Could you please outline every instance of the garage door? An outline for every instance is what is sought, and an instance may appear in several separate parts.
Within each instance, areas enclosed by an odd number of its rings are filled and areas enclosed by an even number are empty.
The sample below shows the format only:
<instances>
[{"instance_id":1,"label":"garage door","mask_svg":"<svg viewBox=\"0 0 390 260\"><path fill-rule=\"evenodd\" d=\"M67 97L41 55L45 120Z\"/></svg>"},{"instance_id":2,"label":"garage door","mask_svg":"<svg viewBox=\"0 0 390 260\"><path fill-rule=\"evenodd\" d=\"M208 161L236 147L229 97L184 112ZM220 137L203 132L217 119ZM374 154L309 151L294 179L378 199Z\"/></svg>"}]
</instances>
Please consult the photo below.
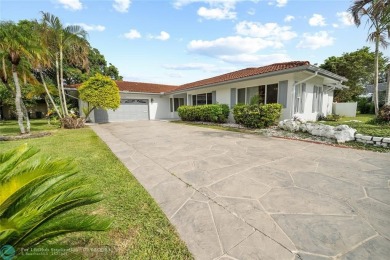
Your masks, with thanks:
<instances>
[{"instance_id":1,"label":"garage door","mask_svg":"<svg viewBox=\"0 0 390 260\"><path fill-rule=\"evenodd\" d=\"M115 111L111 110L106 111L99 109L95 110L95 122L115 122L124 121L145 120L149 120L149 112L148 99L121 99L121 104L119 108Z\"/></svg>"}]
</instances>

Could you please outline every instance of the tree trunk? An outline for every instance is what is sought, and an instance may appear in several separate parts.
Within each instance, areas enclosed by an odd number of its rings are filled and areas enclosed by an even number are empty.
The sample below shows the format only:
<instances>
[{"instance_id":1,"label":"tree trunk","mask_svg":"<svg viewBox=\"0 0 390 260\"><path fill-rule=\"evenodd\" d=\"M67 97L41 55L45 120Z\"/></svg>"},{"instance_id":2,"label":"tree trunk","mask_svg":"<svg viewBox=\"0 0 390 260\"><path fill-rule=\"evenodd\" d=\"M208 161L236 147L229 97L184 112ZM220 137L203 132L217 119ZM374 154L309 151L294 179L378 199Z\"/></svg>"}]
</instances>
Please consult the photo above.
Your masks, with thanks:
<instances>
[{"instance_id":1,"label":"tree trunk","mask_svg":"<svg viewBox=\"0 0 390 260\"><path fill-rule=\"evenodd\" d=\"M64 116L68 116L69 115L67 107L65 92L63 84L63 58L62 47L60 47L60 78L61 90L63 99L64 111Z\"/></svg>"},{"instance_id":2,"label":"tree trunk","mask_svg":"<svg viewBox=\"0 0 390 260\"><path fill-rule=\"evenodd\" d=\"M61 87L60 80L59 67L59 63L58 58L59 60L58 54L57 52L56 57L56 61L55 59L56 67L56 71L57 87L59 96L60 104L62 115L65 115L63 102L62 97Z\"/></svg>"},{"instance_id":3,"label":"tree trunk","mask_svg":"<svg viewBox=\"0 0 390 260\"><path fill-rule=\"evenodd\" d=\"M31 126L28 114L28 111L22 99L20 100L21 104L21 106L24 116L25 121L26 119L26 131L27 129L26 133L30 133Z\"/></svg>"},{"instance_id":4,"label":"tree trunk","mask_svg":"<svg viewBox=\"0 0 390 260\"><path fill-rule=\"evenodd\" d=\"M389 105L390 105L390 66L389 66L387 74L387 93L386 98L387 96L386 104Z\"/></svg>"},{"instance_id":5,"label":"tree trunk","mask_svg":"<svg viewBox=\"0 0 390 260\"><path fill-rule=\"evenodd\" d=\"M25 131L25 129L23 123L23 114L21 106L21 89L19 83L16 66L14 65L12 65L12 72L15 85L16 92L15 95L15 102L18 119L18 124L20 129L20 133L23 134L27 133Z\"/></svg>"},{"instance_id":6,"label":"tree trunk","mask_svg":"<svg viewBox=\"0 0 390 260\"><path fill-rule=\"evenodd\" d=\"M41 68L39 71L41 79L47 95L55 110L60 118L63 118L63 115L59 112L58 108L53 99L48 89L45 81L43 75Z\"/></svg>"},{"instance_id":7,"label":"tree trunk","mask_svg":"<svg viewBox=\"0 0 390 260\"><path fill-rule=\"evenodd\" d=\"M378 69L379 51L379 40L378 34L375 39L375 53L374 76L374 92L373 94L375 110L375 115L378 116L379 112L379 106L378 87L378 76L379 72Z\"/></svg>"}]
</instances>

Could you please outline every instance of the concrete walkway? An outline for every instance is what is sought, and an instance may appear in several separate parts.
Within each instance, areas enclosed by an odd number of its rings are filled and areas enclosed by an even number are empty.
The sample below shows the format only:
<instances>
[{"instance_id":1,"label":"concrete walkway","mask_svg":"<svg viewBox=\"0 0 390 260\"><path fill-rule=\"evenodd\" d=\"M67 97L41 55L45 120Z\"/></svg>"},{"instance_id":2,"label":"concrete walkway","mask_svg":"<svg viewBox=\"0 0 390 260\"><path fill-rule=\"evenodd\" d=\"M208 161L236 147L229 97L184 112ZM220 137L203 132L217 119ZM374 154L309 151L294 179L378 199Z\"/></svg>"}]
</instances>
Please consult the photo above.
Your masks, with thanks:
<instances>
[{"instance_id":1,"label":"concrete walkway","mask_svg":"<svg viewBox=\"0 0 390 260\"><path fill-rule=\"evenodd\" d=\"M390 259L390 154L384 154L340 148L303 142L249 135L158 121L115 123L91 126L154 198L174 225L196 259Z\"/></svg>"}]
</instances>

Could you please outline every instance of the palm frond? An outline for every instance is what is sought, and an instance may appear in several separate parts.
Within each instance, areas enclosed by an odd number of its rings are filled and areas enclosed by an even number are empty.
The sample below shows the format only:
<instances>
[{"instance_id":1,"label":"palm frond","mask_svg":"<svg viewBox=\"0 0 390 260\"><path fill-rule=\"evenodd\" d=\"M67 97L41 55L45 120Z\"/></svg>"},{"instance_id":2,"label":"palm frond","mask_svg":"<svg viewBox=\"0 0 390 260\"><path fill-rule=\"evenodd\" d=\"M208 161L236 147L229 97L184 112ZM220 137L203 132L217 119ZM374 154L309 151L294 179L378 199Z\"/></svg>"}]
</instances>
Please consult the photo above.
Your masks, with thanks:
<instances>
[{"instance_id":1,"label":"palm frond","mask_svg":"<svg viewBox=\"0 0 390 260\"><path fill-rule=\"evenodd\" d=\"M3 178L0 182L0 244L9 244L20 247L31 246L53 237L72 232L102 230L109 228L111 221L105 218L100 219L96 216L70 214L74 209L101 201L102 197L98 191L93 191L89 185L82 183L84 179L76 177L77 172L71 160L54 160L50 158L32 158L38 151L25 145L14 150L0 154L0 174Z\"/></svg>"}]
</instances>

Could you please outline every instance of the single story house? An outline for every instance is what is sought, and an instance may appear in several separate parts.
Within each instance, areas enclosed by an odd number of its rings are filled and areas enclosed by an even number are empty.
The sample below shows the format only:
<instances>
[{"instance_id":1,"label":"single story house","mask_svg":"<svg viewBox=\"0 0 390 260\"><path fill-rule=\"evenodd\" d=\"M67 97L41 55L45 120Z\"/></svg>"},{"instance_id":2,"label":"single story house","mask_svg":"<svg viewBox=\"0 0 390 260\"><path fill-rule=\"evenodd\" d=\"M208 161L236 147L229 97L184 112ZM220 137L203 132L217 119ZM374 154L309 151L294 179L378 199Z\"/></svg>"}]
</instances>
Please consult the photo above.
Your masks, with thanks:
<instances>
[{"instance_id":1,"label":"single story house","mask_svg":"<svg viewBox=\"0 0 390 260\"><path fill-rule=\"evenodd\" d=\"M309 120L316 120L319 115L328 115L332 112L333 93L335 89L341 89L345 87L341 84L348 79L312 65L307 61L294 61L290 62L277 63L261 67L248 68L201 80L178 86L122 81L116 81L120 91L121 105L116 111L97 109L89 118L94 122L107 122L139 120L178 119L177 108L182 105L198 105L219 103L228 105L232 108L239 103L244 103L248 104L253 96L258 95L263 103L279 103L283 106L281 119L287 119L296 116ZM83 102L80 102L80 107L84 106Z\"/></svg>"}]
</instances>

